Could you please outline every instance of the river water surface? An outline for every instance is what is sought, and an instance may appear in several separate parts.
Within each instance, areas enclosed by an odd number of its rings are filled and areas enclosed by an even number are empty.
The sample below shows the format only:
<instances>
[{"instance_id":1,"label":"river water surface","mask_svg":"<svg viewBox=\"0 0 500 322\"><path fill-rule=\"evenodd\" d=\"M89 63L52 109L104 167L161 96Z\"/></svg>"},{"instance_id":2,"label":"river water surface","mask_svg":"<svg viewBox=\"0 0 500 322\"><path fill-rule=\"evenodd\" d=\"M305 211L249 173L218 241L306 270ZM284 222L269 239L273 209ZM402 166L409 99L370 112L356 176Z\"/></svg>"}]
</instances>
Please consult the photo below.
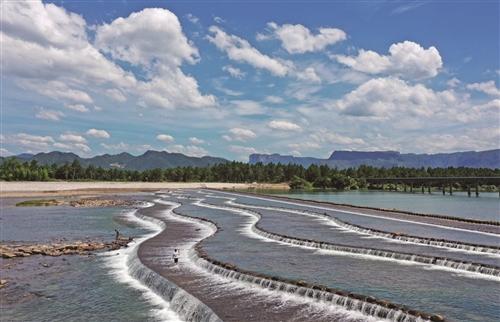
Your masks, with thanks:
<instances>
[{"instance_id":1,"label":"river water surface","mask_svg":"<svg viewBox=\"0 0 500 322\"><path fill-rule=\"evenodd\" d=\"M470 274L461 271L388 259L381 259L344 253L324 252L312 248L292 246L263 238L251 231L251 227L256 221L255 215L232 211L231 207L249 207L258 210L261 216L259 225L265 230L283 235L360 247L368 247L412 254L442 257L500 267L499 256L464 252L422 245L396 242L368 236L327 225L326 221L287 211L283 209L314 210L305 204L286 204L264 198L210 191L187 191L162 195L161 199L179 204L175 211L178 215L201 217L215 222L220 226L217 234L202 241L201 245L211 258L236 265L246 271L313 283L403 304L422 311L442 314L453 321L498 321L500 290L500 278ZM136 243L122 250L87 256L31 257L5 260L0 261L0 275L10 283L2 290L1 305L1 320L15 321L175 321L179 319L167 303L127 274L126 254L134 251ZM15 207L16 199L0 199L1 242L47 243L64 238L68 240L113 240L115 228L125 235L140 238L156 231L139 226L134 219L134 209L113 208L31 207ZM480 197L425 195L379 192L362 192L322 193L287 193L289 197L337 202L491 220L499 220L499 197L485 194ZM431 238L446 238L450 240L496 246L500 244L498 235L408 222L325 209L325 214L353 224L390 231L394 230ZM155 200L159 198L142 195L138 199ZM220 291L227 291L222 283Z\"/></svg>"},{"instance_id":2,"label":"river water surface","mask_svg":"<svg viewBox=\"0 0 500 322\"><path fill-rule=\"evenodd\" d=\"M418 193L386 192L382 191L350 191L336 192L328 191L324 192L290 191L267 191L267 193L273 193L293 198L337 203L371 207L402 210L420 213L444 215L490 221L500 221L500 200L498 192L490 193L481 192L479 198L473 197L468 197L466 193L462 192L455 192L452 196L439 193L426 194Z\"/></svg>"},{"instance_id":3,"label":"river water surface","mask_svg":"<svg viewBox=\"0 0 500 322\"><path fill-rule=\"evenodd\" d=\"M143 288L124 283L125 267L117 267L116 262L120 260L120 250L88 256L77 255L56 257L42 256L35 256L5 260L0 258L0 277L8 281L7 287L2 289L0 321L155 321L176 320L176 315L168 310L168 305ZM71 240L114 240L114 228L118 229L123 235L139 237L150 232L129 220L130 210L121 208L75 208L67 206L49 207L15 207L16 199L1 199L0 218L1 225L0 242L42 243L53 242L60 239Z\"/></svg>"}]
</instances>

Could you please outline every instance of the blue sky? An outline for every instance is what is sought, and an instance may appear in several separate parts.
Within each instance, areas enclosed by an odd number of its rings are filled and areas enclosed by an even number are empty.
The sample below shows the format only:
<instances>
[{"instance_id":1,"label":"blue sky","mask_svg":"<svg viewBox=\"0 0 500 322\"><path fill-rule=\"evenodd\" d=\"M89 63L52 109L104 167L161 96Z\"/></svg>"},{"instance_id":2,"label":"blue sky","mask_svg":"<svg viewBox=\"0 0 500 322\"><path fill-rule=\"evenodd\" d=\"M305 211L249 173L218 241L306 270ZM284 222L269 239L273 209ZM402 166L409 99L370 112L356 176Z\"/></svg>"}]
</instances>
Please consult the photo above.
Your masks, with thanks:
<instances>
[{"instance_id":1,"label":"blue sky","mask_svg":"<svg viewBox=\"0 0 500 322\"><path fill-rule=\"evenodd\" d=\"M429 153L500 148L499 39L499 1L272 1L219 2L203 1L79 1L31 2L2 1L2 108L1 155L58 150L71 151L83 156L127 151L136 155L150 149L178 152L196 156L211 155L246 161L250 153L278 153L305 156L327 157L333 150L398 150L402 152Z\"/></svg>"}]
</instances>

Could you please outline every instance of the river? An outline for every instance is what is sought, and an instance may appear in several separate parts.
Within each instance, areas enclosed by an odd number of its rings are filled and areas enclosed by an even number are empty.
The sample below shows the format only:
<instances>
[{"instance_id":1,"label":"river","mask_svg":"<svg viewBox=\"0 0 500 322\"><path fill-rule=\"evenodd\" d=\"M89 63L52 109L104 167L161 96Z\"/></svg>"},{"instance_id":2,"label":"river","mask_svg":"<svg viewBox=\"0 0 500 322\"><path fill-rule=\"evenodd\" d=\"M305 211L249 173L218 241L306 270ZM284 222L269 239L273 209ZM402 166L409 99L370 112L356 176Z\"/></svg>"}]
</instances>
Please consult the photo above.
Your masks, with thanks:
<instances>
[{"instance_id":1,"label":"river","mask_svg":"<svg viewBox=\"0 0 500 322\"><path fill-rule=\"evenodd\" d=\"M145 287L127 275L124 252L133 251L134 243L129 248L86 256L77 255L56 257L44 256L35 256L12 259L0 259L0 276L8 282L7 286L2 289L1 308L1 321L67 321L71 320L100 321L177 321L177 316L169 309L169 305ZM99 240L110 241L114 239L114 228L118 229L124 235L138 238L151 232L128 218L131 209L121 208L75 208L67 206L47 207L14 207L15 203L24 199L8 198L1 198L0 219L1 226L0 243L49 243L63 238L68 241L73 240Z\"/></svg>"},{"instance_id":2,"label":"river","mask_svg":"<svg viewBox=\"0 0 500 322\"><path fill-rule=\"evenodd\" d=\"M391 209L395 209L420 213L454 216L457 217L491 221L500 221L500 199L497 192L491 193L481 193L479 197L468 197L466 193L458 192L451 196L438 193L429 194L376 191L344 191L340 192L326 191L266 191L266 193L272 193L293 198L337 203Z\"/></svg>"}]
</instances>

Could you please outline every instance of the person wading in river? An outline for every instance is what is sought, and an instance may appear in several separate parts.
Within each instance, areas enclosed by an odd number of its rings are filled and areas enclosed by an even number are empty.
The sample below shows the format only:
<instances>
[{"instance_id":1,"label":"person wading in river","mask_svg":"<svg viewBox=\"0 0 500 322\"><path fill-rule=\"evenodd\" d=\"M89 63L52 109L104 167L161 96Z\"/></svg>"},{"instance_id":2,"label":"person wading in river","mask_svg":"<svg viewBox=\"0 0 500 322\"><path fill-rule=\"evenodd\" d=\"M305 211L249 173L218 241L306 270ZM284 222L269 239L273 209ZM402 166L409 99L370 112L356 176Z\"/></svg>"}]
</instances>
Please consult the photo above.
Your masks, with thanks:
<instances>
[{"instance_id":1,"label":"person wading in river","mask_svg":"<svg viewBox=\"0 0 500 322\"><path fill-rule=\"evenodd\" d=\"M177 264L179 259L180 254L178 249L175 249L173 255L172 255L174 262L174 264Z\"/></svg>"}]
</instances>

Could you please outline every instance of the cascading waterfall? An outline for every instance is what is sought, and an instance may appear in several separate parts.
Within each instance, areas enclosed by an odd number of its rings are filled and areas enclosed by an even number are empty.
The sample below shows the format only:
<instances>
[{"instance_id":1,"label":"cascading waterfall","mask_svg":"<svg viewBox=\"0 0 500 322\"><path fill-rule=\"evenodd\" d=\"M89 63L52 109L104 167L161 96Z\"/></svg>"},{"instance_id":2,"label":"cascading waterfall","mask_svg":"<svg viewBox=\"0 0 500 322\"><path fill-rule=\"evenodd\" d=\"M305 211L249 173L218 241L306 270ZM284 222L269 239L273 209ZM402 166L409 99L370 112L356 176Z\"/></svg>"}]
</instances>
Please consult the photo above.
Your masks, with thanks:
<instances>
[{"instance_id":1,"label":"cascading waterfall","mask_svg":"<svg viewBox=\"0 0 500 322\"><path fill-rule=\"evenodd\" d=\"M492 277L496 278L500 277L500 270L498 267L486 265L478 263L467 262L441 257L426 256L417 254L405 253L369 248L348 246L313 240L309 240L272 233L261 228L258 224L262 217L260 213L243 208L211 205L198 200L194 204L204 207L211 207L246 213L253 216L256 220L249 228L254 233L266 239L291 245L302 247L306 247L351 254L356 255L370 256L397 261L413 262L414 263L431 265L466 272L478 274L478 276Z\"/></svg>"},{"instance_id":2,"label":"cascading waterfall","mask_svg":"<svg viewBox=\"0 0 500 322\"><path fill-rule=\"evenodd\" d=\"M204 251L198 242L190 254L190 259L199 267L212 274L215 274L236 281L256 285L269 290L283 292L296 296L315 300L315 301L332 304L348 311L354 311L362 313L369 316L400 322L444 321L444 318L438 315L432 315L414 310L409 309L404 306L377 299L373 297L365 296L346 292L322 286L310 284L302 281L285 280L278 277L267 276L241 270L234 265L220 262L211 259ZM217 224L207 219L177 213L175 209L169 214L173 217L179 217L182 219L200 223L210 228L215 234L217 230Z\"/></svg>"},{"instance_id":3,"label":"cascading waterfall","mask_svg":"<svg viewBox=\"0 0 500 322\"><path fill-rule=\"evenodd\" d=\"M236 281L256 285L266 289L283 292L300 297L313 299L318 302L329 303L338 306L347 311L356 311L367 315L392 321L405 322L436 321L444 321L440 317L414 311L415 315L410 314L409 310L384 301L379 301L373 298L351 294L351 297L346 294L332 292L331 290L326 288L320 289L315 289L308 286L300 286L276 280L271 277L264 277L247 274L234 270L225 268L199 257L195 260L195 264L211 273ZM359 299L352 297L353 296L359 297Z\"/></svg>"},{"instance_id":4,"label":"cascading waterfall","mask_svg":"<svg viewBox=\"0 0 500 322\"><path fill-rule=\"evenodd\" d=\"M417 244L443 248L454 250L459 250L467 252L485 254L500 255L500 248L491 246L471 244L467 243L445 240L420 237L403 234L399 234L368 228L348 223L340 220L328 214L311 211L306 211L296 210L288 208L256 206L244 204L235 203L233 198L225 198L229 199L226 203L243 209L248 208L262 209L280 211L299 214L317 218L326 219L334 225L356 233L364 234L385 239L396 240L401 242Z\"/></svg>"},{"instance_id":5,"label":"cascading waterfall","mask_svg":"<svg viewBox=\"0 0 500 322\"><path fill-rule=\"evenodd\" d=\"M293 238L265 231L256 226L251 227L255 233L261 235L262 237L293 245L308 247L332 251L350 253L356 255L365 255L378 257L400 261L404 261L445 267L457 270L493 276L494 277L500 277L500 270L496 267L476 263L459 261L442 257L436 257L414 254L397 252L375 249L334 244L325 242Z\"/></svg>"},{"instance_id":6,"label":"cascading waterfall","mask_svg":"<svg viewBox=\"0 0 500 322\"><path fill-rule=\"evenodd\" d=\"M196 298L165 278L149 268L142 263L139 257L136 249L127 260L128 271L131 276L144 284L150 289L170 303L170 308L176 312L180 316L187 321L200 322L220 322L222 321L211 309ZM165 223L158 219L141 215L137 211L132 214L140 220L147 221L153 223L159 227L159 233L165 229Z\"/></svg>"},{"instance_id":7,"label":"cascading waterfall","mask_svg":"<svg viewBox=\"0 0 500 322\"><path fill-rule=\"evenodd\" d=\"M479 220L470 218L457 217L453 216L422 213L418 213L414 212L395 209L389 209L374 207L349 204L331 202L314 200L302 200L306 202L315 204L346 207L387 212L393 212L412 216L442 219L454 221L493 226L500 226L500 222L498 221ZM282 196L262 195L256 198L257 193L240 192L237 194L216 189L208 188L209 191L214 190L221 193L232 195L237 195L239 194L245 197L279 202L293 204L297 202L297 198ZM212 194L205 191L196 191L199 193ZM349 213L354 213L350 211L338 210L339 211ZM312 207L323 209L323 207L321 207L310 205Z\"/></svg>"}]
</instances>

